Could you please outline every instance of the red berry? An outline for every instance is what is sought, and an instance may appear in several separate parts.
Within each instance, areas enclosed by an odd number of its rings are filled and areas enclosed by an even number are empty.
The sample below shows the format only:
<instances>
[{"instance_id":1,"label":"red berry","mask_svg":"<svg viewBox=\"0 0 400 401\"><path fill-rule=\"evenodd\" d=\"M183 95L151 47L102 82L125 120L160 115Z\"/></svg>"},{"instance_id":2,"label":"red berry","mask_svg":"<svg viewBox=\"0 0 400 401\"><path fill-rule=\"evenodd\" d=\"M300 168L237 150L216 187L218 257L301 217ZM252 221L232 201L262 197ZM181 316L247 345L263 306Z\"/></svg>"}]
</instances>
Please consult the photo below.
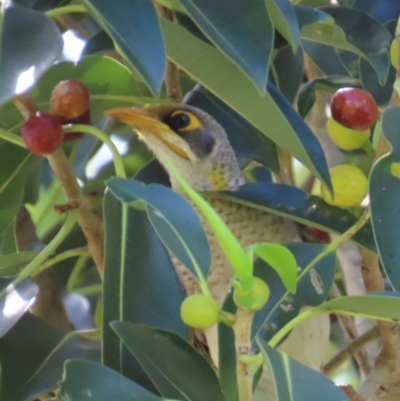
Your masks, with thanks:
<instances>
[{"instance_id":1,"label":"red berry","mask_svg":"<svg viewBox=\"0 0 400 401\"><path fill-rule=\"evenodd\" d=\"M378 120L380 115L377 104L369 92L356 88L341 88L334 95L331 102L331 112L332 118L342 126L356 130L367 130Z\"/></svg>"},{"instance_id":2,"label":"red berry","mask_svg":"<svg viewBox=\"0 0 400 401\"><path fill-rule=\"evenodd\" d=\"M70 118L60 117L61 121L62 121L62 125L71 124L90 124L91 122L91 116L90 109L87 109L83 114L75 118ZM73 140L78 139L84 134L81 132L70 132L72 133L65 134L63 140L64 142Z\"/></svg>"},{"instance_id":3,"label":"red berry","mask_svg":"<svg viewBox=\"0 0 400 401\"><path fill-rule=\"evenodd\" d=\"M34 153L41 154L47 154L52 153L61 145L64 136L61 125L61 121L59 117L50 114L38 112L27 120L21 128L22 136L28 149Z\"/></svg>"},{"instance_id":4,"label":"red berry","mask_svg":"<svg viewBox=\"0 0 400 401\"><path fill-rule=\"evenodd\" d=\"M87 89L85 85L79 81L75 80L65 80L59 82L54 88L51 95L50 104L52 112L62 117L71 119L79 117L89 109L90 105L90 97Z\"/></svg>"},{"instance_id":5,"label":"red berry","mask_svg":"<svg viewBox=\"0 0 400 401\"><path fill-rule=\"evenodd\" d=\"M329 243L330 241L330 237L328 233L327 232L314 227L310 227L310 231L323 243Z\"/></svg>"}]
</instances>

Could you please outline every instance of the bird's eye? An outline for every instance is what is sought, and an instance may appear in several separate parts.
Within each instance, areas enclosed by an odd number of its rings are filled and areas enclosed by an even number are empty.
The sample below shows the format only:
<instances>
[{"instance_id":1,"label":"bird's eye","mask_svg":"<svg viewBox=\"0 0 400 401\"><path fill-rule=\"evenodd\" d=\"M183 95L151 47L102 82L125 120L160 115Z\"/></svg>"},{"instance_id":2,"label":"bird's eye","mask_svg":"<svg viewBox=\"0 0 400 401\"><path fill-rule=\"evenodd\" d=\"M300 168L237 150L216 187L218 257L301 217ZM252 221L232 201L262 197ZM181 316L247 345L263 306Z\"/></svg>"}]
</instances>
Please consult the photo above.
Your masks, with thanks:
<instances>
[{"instance_id":1,"label":"bird's eye","mask_svg":"<svg viewBox=\"0 0 400 401\"><path fill-rule=\"evenodd\" d=\"M172 130L180 130L185 128L189 126L191 122L190 116L185 113L177 112L175 112L170 116L166 122Z\"/></svg>"}]
</instances>

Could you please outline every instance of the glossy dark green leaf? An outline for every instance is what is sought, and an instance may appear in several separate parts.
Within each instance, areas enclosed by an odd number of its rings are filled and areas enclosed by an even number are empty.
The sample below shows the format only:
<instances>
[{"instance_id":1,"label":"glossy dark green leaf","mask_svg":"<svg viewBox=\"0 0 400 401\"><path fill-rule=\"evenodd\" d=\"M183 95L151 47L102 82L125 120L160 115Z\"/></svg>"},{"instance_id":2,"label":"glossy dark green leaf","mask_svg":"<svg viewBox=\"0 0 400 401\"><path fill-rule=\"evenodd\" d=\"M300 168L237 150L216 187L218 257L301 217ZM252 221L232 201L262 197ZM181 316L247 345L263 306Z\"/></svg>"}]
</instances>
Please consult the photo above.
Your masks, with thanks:
<instances>
[{"instance_id":1,"label":"glossy dark green leaf","mask_svg":"<svg viewBox=\"0 0 400 401\"><path fill-rule=\"evenodd\" d=\"M372 13L377 6L378 8L379 4L384 0L354 0L353 5L353 7L361 10L367 13Z\"/></svg>"},{"instance_id":2,"label":"glossy dark green leaf","mask_svg":"<svg viewBox=\"0 0 400 401\"><path fill-rule=\"evenodd\" d=\"M92 362L81 360L68 360L65 364L63 378L59 387L59 391L57 399L60 401L89 401L94 399L97 401L108 401L112 400L125 401L131 401L135 399L142 401L161 401L163 399L153 394L134 382L131 381L111 369Z\"/></svg>"},{"instance_id":3,"label":"glossy dark green leaf","mask_svg":"<svg viewBox=\"0 0 400 401\"><path fill-rule=\"evenodd\" d=\"M152 224L157 233L164 244L192 273L196 278L196 263L202 271L204 276L207 276L211 260L210 252L207 239L198 216L192 207L185 198L168 188L157 184L151 184L147 186L135 180L128 180L115 177L107 180L106 184L116 198L125 204L131 205L139 200L145 201L148 206L147 213Z\"/></svg>"},{"instance_id":4,"label":"glossy dark green leaf","mask_svg":"<svg viewBox=\"0 0 400 401\"><path fill-rule=\"evenodd\" d=\"M391 40L391 36L387 29L376 20L363 12L358 10L338 7L324 7L323 10L331 15L335 20L336 26L341 28L346 36L346 41L360 51L355 51L349 48L338 46L340 49L349 51L357 54L366 60L373 68L376 72L381 84L385 83L389 69L390 63L387 48L388 50ZM339 35L339 31L331 30L333 35ZM364 28L368 25L368 30Z\"/></svg>"},{"instance_id":5,"label":"glossy dark green leaf","mask_svg":"<svg viewBox=\"0 0 400 401\"><path fill-rule=\"evenodd\" d=\"M185 103L198 107L213 116L224 128L231 144L237 154L259 162L265 165L275 173L279 173L279 163L276 145L245 119L203 87L199 86L187 94L185 98Z\"/></svg>"},{"instance_id":6,"label":"glossy dark green leaf","mask_svg":"<svg viewBox=\"0 0 400 401\"><path fill-rule=\"evenodd\" d=\"M0 142L0 234L6 229L13 220L22 204L25 187L25 181L34 166L38 164L41 159L26 150L8 142Z\"/></svg>"},{"instance_id":7,"label":"glossy dark green leaf","mask_svg":"<svg viewBox=\"0 0 400 401\"><path fill-rule=\"evenodd\" d=\"M371 93L379 106L385 106L389 103L393 93L393 87L396 77L396 70L391 65L387 79L384 85L380 85L375 72L370 65L364 60L360 58L359 65L360 79L362 83L363 89Z\"/></svg>"},{"instance_id":8,"label":"glossy dark green leaf","mask_svg":"<svg viewBox=\"0 0 400 401\"><path fill-rule=\"evenodd\" d=\"M103 360L105 364L135 381L148 389L154 389L149 379L110 327L109 323L114 320L121 320L147 324L173 331L184 338L189 338L189 331L180 318L180 306L183 299L182 288L168 254L148 220L146 213L137 209L124 206L108 192L104 199L105 243L105 261L103 303ZM146 174L140 173L138 179L149 178Z\"/></svg>"},{"instance_id":9,"label":"glossy dark green leaf","mask_svg":"<svg viewBox=\"0 0 400 401\"><path fill-rule=\"evenodd\" d=\"M255 315L253 326L253 337L260 336L266 340L268 340L284 325L298 315L300 308L306 305L311 306L317 306L323 303L326 299L328 295L333 281L335 268L335 257L334 253L329 254L323 259L309 272L301 277L301 273L308 264L324 249L324 245L319 244L301 243L295 243L286 245L293 254L300 269L296 293L293 295L285 288L277 273L269 266L261 260L255 261L255 275L266 281L272 290L270 298L264 308ZM285 305L284 309L280 305Z\"/></svg>"},{"instance_id":10,"label":"glossy dark green leaf","mask_svg":"<svg viewBox=\"0 0 400 401\"><path fill-rule=\"evenodd\" d=\"M42 75L51 65L61 53L63 45L63 40L60 32L55 22L44 14L30 9L13 6L6 7L3 5L0 12L0 34L1 38L0 53L0 80L2 83L0 90L0 105L11 98L16 92L18 81L20 74L32 69L32 73L36 78Z\"/></svg>"},{"instance_id":11,"label":"glossy dark green leaf","mask_svg":"<svg viewBox=\"0 0 400 401\"><path fill-rule=\"evenodd\" d=\"M267 92L261 97L249 80L244 77L239 68L222 55L218 50L196 38L178 25L161 19L161 24L168 54L172 61L197 81L221 99L242 116L286 151L291 154L304 164L314 174L324 182L330 181L324 170L319 170L315 164L314 154L309 155L291 124L287 121L287 117L275 102L271 95ZM317 151L319 155L323 156L322 152ZM289 109L288 113L295 111ZM321 160L317 155L318 162Z\"/></svg>"},{"instance_id":12,"label":"glossy dark green leaf","mask_svg":"<svg viewBox=\"0 0 400 401\"><path fill-rule=\"evenodd\" d=\"M107 33L103 30L101 30L88 40L86 42L83 48L81 53L81 57L84 56L93 54L109 50L114 50L114 43Z\"/></svg>"},{"instance_id":13,"label":"glossy dark green leaf","mask_svg":"<svg viewBox=\"0 0 400 401\"><path fill-rule=\"evenodd\" d=\"M29 278L26 279L14 286L12 283L12 279L2 279L0 281L0 289L2 290L6 289L6 292L4 296L0 298L0 337L2 337L13 327L32 304L38 292L38 286Z\"/></svg>"},{"instance_id":14,"label":"glossy dark green leaf","mask_svg":"<svg viewBox=\"0 0 400 401\"><path fill-rule=\"evenodd\" d=\"M311 109L315 102L316 98L315 92L318 90L323 90L328 92L333 93L338 89L342 87L361 87L361 84L359 80L346 76L336 75L326 76L328 77L317 78L309 82L303 86L299 95L297 103L299 113L304 119L308 113Z\"/></svg>"},{"instance_id":15,"label":"glossy dark green leaf","mask_svg":"<svg viewBox=\"0 0 400 401\"><path fill-rule=\"evenodd\" d=\"M294 8L300 28L304 26L320 22L324 23L333 24L334 22L333 18L327 13L318 8L314 8L314 6L304 5L299 4L294 6ZM324 4L327 5L329 4Z\"/></svg>"},{"instance_id":16,"label":"glossy dark green leaf","mask_svg":"<svg viewBox=\"0 0 400 401\"><path fill-rule=\"evenodd\" d=\"M268 365L268 370L271 374L276 390L278 401L301 401L316 400L320 399L322 393L324 401L350 401L335 383L320 373L303 365L291 358L286 354L278 351L269 346L263 339L257 339L257 343L264 358L264 364Z\"/></svg>"},{"instance_id":17,"label":"glossy dark green leaf","mask_svg":"<svg viewBox=\"0 0 400 401\"><path fill-rule=\"evenodd\" d=\"M30 262L31 262L38 253L39 252L33 251L26 251L24 252L15 253L4 255L0 255L0 277L16 275Z\"/></svg>"},{"instance_id":18,"label":"glossy dark green leaf","mask_svg":"<svg viewBox=\"0 0 400 401\"><path fill-rule=\"evenodd\" d=\"M103 28L121 49L130 64L146 83L154 94L159 95L165 72L166 61L163 43L156 12L154 6L150 0L114 0L111 2L107 0L84 0L84 4L88 7L92 14L98 21Z\"/></svg>"},{"instance_id":19,"label":"glossy dark green leaf","mask_svg":"<svg viewBox=\"0 0 400 401\"><path fill-rule=\"evenodd\" d=\"M219 0L218 5L212 0L179 0L187 12L208 38L238 66L251 80L261 93L265 92L265 86L267 81L269 61L273 44L273 27L263 0L252 0L250 7L247 0L236 0L233 6L230 0ZM228 9L230 18L225 17Z\"/></svg>"},{"instance_id":20,"label":"glossy dark green leaf","mask_svg":"<svg viewBox=\"0 0 400 401\"><path fill-rule=\"evenodd\" d=\"M177 335L171 332L151 327L146 325L123 322L112 322L111 326L149 375L162 396L169 399L175 399L199 401L206 400L223 401L224 399L217 377L213 369L206 359L187 342Z\"/></svg>"},{"instance_id":21,"label":"glossy dark green leaf","mask_svg":"<svg viewBox=\"0 0 400 401\"><path fill-rule=\"evenodd\" d=\"M392 146L392 152L378 160L374 165L370 173L369 190L371 213L371 217L376 243L382 263L389 281L396 290L400 290L400 272L399 268L400 258L400 248L398 245L398 230L400 230L400 209L399 205L400 193L400 179L391 173L391 164L400 162L400 138L398 134L398 130L400 122L400 106L391 106L382 113L382 131Z\"/></svg>"},{"instance_id":22,"label":"glossy dark green leaf","mask_svg":"<svg viewBox=\"0 0 400 401\"><path fill-rule=\"evenodd\" d=\"M303 79L303 52L302 48L298 48L297 52L294 55L289 46L285 46L277 51L274 57L272 67L272 71L273 83L292 105L294 101Z\"/></svg>"},{"instance_id":23,"label":"glossy dark green leaf","mask_svg":"<svg viewBox=\"0 0 400 401\"><path fill-rule=\"evenodd\" d=\"M236 192L213 192L212 196L218 198L226 199L240 203L286 217L306 225L322 229L326 231L340 233L344 232L357 222L357 218L347 210L327 205L321 198L314 196L310 196L300 189L290 186L280 184L263 182L242 185ZM376 251L371 225L367 224L352 238L358 243L371 250Z\"/></svg>"},{"instance_id":24,"label":"glossy dark green leaf","mask_svg":"<svg viewBox=\"0 0 400 401\"><path fill-rule=\"evenodd\" d=\"M274 85L268 83L267 89L275 103L284 115L296 134L297 138L308 155L313 161L313 165L317 168L320 176L330 189L331 187L331 182L327 162L323 150L319 141L309 127L283 95L278 91Z\"/></svg>"},{"instance_id":25,"label":"glossy dark green leaf","mask_svg":"<svg viewBox=\"0 0 400 401\"><path fill-rule=\"evenodd\" d=\"M295 11L292 4L289 0L266 0L265 2L271 19L274 27L286 40L290 45L294 54L297 50L299 45L300 34L299 25Z\"/></svg>"},{"instance_id":26,"label":"glossy dark green leaf","mask_svg":"<svg viewBox=\"0 0 400 401\"><path fill-rule=\"evenodd\" d=\"M310 41L302 40L301 44L304 51L318 67L325 75L337 75L350 76L350 72L349 72L339 56L337 51L334 47Z\"/></svg>"},{"instance_id":27,"label":"glossy dark green leaf","mask_svg":"<svg viewBox=\"0 0 400 401\"><path fill-rule=\"evenodd\" d=\"M0 339L0 359L2 367L1 377L0 396L2 400L22 401L35 399L40 395L56 388L57 382L61 379L63 362L71 358L83 358L96 362L100 361L100 346L99 342L85 338L73 332L67 333L59 330L30 314L25 314L18 322L5 336Z\"/></svg>"}]
</instances>

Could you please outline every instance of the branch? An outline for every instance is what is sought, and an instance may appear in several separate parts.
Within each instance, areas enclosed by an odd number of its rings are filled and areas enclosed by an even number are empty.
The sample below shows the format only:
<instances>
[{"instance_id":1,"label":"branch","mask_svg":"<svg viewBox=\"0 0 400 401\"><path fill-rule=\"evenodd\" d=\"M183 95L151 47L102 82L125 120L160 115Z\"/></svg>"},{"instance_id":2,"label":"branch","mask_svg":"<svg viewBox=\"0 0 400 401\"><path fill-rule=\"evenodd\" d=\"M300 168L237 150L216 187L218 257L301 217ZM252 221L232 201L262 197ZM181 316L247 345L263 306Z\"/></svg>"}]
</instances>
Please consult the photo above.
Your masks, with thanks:
<instances>
[{"instance_id":1,"label":"branch","mask_svg":"<svg viewBox=\"0 0 400 401\"><path fill-rule=\"evenodd\" d=\"M352 341L347 344L347 346L340 351L329 360L322 368L322 373L325 375L329 375L346 361L350 358L354 356L359 351L367 344L372 341L380 337L380 332L378 327L374 325L374 327Z\"/></svg>"},{"instance_id":2,"label":"branch","mask_svg":"<svg viewBox=\"0 0 400 401\"><path fill-rule=\"evenodd\" d=\"M100 276L102 277L104 266L104 234L101 219L92 213L91 203L89 199L83 195L71 166L64 152L59 148L54 152L46 156L52 169L60 181L67 199L68 207L74 208L78 208L80 211L78 222L86 238L89 252L95 263ZM32 115L39 109L32 97L28 93L14 97L13 102L26 120Z\"/></svg>"},{"instance_id":3,"label":"branch","mask_svg":"<svg viewBox=\"0 0 400 401\"><path fill-rule=\"evenodd\" d=\"M236 320L233 327L235 337L236 359L236 368L237 378L239 397L239 401L252 401L252 391L253 375L250 371L249 363L241 360L240 356L244 354L246 355L250 355L252 350L251 341L251 329L254 315L254 311L238 307L236 315Z\"/></svg>"},{"instance_id":4,"label":"branch","mask_svg":"<svg viewBox=\"0 0 400 401\"><path fill-rule=\"evenodd\" d=\"M70 164L64 152L59 148L54 152L46 156L52 169L60 181L67 199L67 204L71 207L80 209L80 213L78 218L78 222L87 240L88 250L96 265L98 271L101 277L103 276L104 260L104 236L101 218L95 215L92 211L92 206L90 200L83 194Z\"/></svg>"},{"instance_id":5,"label":"branch","mask_svg":"<svg viewBox=\"0 0 400 401\"><path fill-rule=\"evenodd\" d=\"M382 347L380 352L375 362L374 367L360 388L359 394L368 400L377 390L389 393L384 389L391 387L396 383L398 388L400 365L400 348L399 325L395 323L391 322L378 321L378 326L381 333ZM383 280L379 266L379 255L364 249L362 251L362 274L367 292L375 292L384 291L384 285Z\"/></svg>"},{"instance_id":6,"label":"branch","mask_svg":"<svg viewBox=\"0 0 400 401\"><path fill-rule=\"evenodd\" d=\"M165 84L167 96L172 102L177 103L181 103L183 97L179 79L179 69L174 63L167 59L166 73L165 78ZM173 22L173 14L171 10L155 2L155 6L158 16L166 19Z\"/></svg>"}]
</instances>

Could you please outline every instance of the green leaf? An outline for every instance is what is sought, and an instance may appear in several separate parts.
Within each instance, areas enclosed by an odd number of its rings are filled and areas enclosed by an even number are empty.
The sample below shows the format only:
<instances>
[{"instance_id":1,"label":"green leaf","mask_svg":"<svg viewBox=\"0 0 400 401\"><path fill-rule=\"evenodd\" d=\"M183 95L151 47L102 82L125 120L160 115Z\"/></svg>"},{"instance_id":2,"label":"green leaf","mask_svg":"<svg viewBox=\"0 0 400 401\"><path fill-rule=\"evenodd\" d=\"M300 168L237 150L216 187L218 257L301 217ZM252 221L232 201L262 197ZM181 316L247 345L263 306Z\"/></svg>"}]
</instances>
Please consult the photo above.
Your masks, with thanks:
<instances>
[{"instance_id":1,"label":"green leaf","mask_svg":"<svg viewBox=\"0 0 400 401\"><path fill-rule=\"evenodd\" d=\"M83 358L97 362L100 358L100 346L99 342L85 338L74 332L65 333L44 322L35 316L28 313L23 316L4 337L0 338L0 360L2 368L0 387L0 396L1 400L25 401L34 399L42 394L55 389L62 374L62 365L69 358Z\"/></svg>"},{"instance_id":2,"label":"green leaf","mask_svg":"<svg viewBox=\"0 0 400 401\"><path fill-rule=\"evenodd\" d=\"M258 338L257 342L264 359L264 364L266 364L271 375L276 391L278 400L283 401L297 401L316 400L320 399L322 393L324 401L350 401L335 383L320 373L303 365L291 358L286 354L278 351L269 346L266 342Z\"/></svg>"},{"instance_id":3,"label":"green leaf","mask_svg":"<svg viewBox=\"0 0 400 401\"><path fill-rule=\"evenodd\" d=\"M300 28L307 25L313 24L318 22L321 23L334 24L334 20L329 14L325 12L320 9L314 8L319 6L302 5L298 4L298 0L294 8ZM329 0L327 0L325 5L329 5ZM314 0L317 1L319 0Z\"/></svg>"},{"instance_id":4,"label":"green leaf","mask_svg":"<svg viewBox=\"0 0 400 401\"><path fill-rule=\"evenodd\" d=\"M68 360L65 364L63 378L61 382L57 399L61 401L89 401L94 399L97 401L108 401L114 399L120 401L131 401L135 399L142 401L159 401L164 400L150 392L111 369L92 362L81 360Z\"/></svg>"},{"instance_id":5,"label":"green leaf","mask_svg":"<svg viewBox=\"0 0 400 401\"><path fill-rule=\"evenodd\" d=\"M293 294L296 292L297 278L297 263L295 258L288 248L279 244L267 243L257 243L247 248L247 251L255 254L271 266L278 274L286 288Z\"/></svg>"},{"instance_id":6,"label":"green leaf","mask_svg":"<svg viewBox=\"0 0 400 401\"><path fill-rule=\"evenodd\" d=\"M60 32L55 22L51 19L42 13L28 9L14 6L6 6L3 4L0 11L0 35L1 39L0 56L0 80L2 83L0 90L0 105L11 98L16 92L19 76L30 69L36 78L42 75L52 64L62 52L63 44L63 40Z\"/></svg>"},{"instance_id":7,"label":"green leaf","mask_svg":"<svg viewBox=\"0 0 400 401\"><path fill-rule=\"evenodd\" d=\"M11 143L2 141L0 144L0 234L8 227L15 217L19 210L22 204L25 187L25 181L34 166L38 164L41 158L34 155L26 150Z\"/></svg>"},{"instance_id":8,"label":"green leaf","mask_svg":"<svg viewBox=\"0 0 400 401\"><path fill-rule=\"evenodd\" d=\"M317 78L309 82L303 86L300 92L297 103L299 114L304 118L306 117L309 111L310 111L316 100L315 92L318 90L326 91L330 93L334 93L338 89L342 87L361 87L361 84L359 80L347 76L337 75L330 75L330 76L321 78Z\"/></svg>"},{"instance_id":9,"label":"green leaf","mask_svg":"<svg viewBox=\"0 0 400 401\"><path fill-rule=\"evenodd\" d=\"M204 88L196 86L197 87L185 96L185 103L199 108L205 111L214 117L226 131L230 142L236 154L249 158L265 165L275 173L279 173L279 163L276 144L268 138L241 116L211 93Z\"/></svg>"},{"instance_id":10,"label":"green leaf","mask_svg":"<svg viewBox=\"0 0 400 401\"><path fill-rule=\"evenodd\" d=\"M2 337L15 325L25 312L27 312L29 308L33 303L38 292L38 286L29 278L28 278L15 285L9 285L12 283L12 279L2 279L0 281L0 287L2 291L6 288L6 294L0 298L0 337Z\"/></svg>"},{"instance_id":11,"label":"green leaf","mask_svg":"<svg viewBox=\"0 0 400 401\"><path fill-rule=\"evenodd\" d=\"M370 173L369 186L369 190L371 213L371 219L376 243L381 260L387 276L391 284L396 290L400 290L400 273L399 269L400 257L400 249L398 245L398 231L400 227L399 199L400 195L400 179L391 173L391 164L400 162L400 139L398 133L398 129L400 122L400 106L390 106L383 112L381 117L383 133L390 143L392 147L391 153L379 159L374 165Z\"/></svg>"},{"instance_id":12,"label":"green leaf","mask_svg":"<svg viewBox=\"0 0 400 401\"><path fill-rule=\"evenodd\" d=\"M357 222L357 218L347 210L342 209L326 204L320 197L312 196L301 190L292 186L280 184L264 182L243 185L234 192L213 192L208 194L212 197L229 200L291 219L305 225L318 228L326 231L338 233L343 233ZM371 225L367 224L354 235L353 240L372 251L376 251Z\"/></svg>"},{"instance_id":13,"label":"green leaf","mask_svg":"<svg viewBox=\"0 0 400 401\"><path fill-rule=\"evenodd\" d=\"M219 0L217 4L212 0L179 0L189 15L211 41L237 65L252 81L260 93L264 94L268 75L269 61L273 45L273 28L265 5L264 0L251 0L251 6L248 0L235 0L233 4L231 0ZM226 17L229 9L229 18Z\"/></svg>"},{"instance_id":14,"label":"green leaf","mask_svg":"<svg viewBox=\"0 0 400 401\"><path fill-rule=\"evenodd\" d=\"M200 401L204 400L223 401L224 399L217 377L213 369L206 359L184 340L175 334L167 331L150 327L146 325L123 322L112 322L111 326L146 371L163 397L171 399Z\"/></svg>"},{"instance_id":15,"label":"green leaf","mask_svg":"<svg viewBox=\"0 0 400 401\"><path fill-rule=\"evenodd\" d=\"M323 303L326 299L331 288L334 277L335 267L335 257L334 253L328 254L325 258L318 262L312 270L305 274L302 273L307 265L321 252L324 250L324 245L307 243L294 243L286 245L295 257L298 268L298 275L297 290L294 295L290 294L283 284L281 279L274 269L269 266L261 259L256 260L254 267L254 271L255 275L265 281L273 291L265 307L255 315L252 329L253 337L258 336L268 340L287 323L298 315L301 308L306 305L311 306L317 306Z\"/></svg>"},{"instance_id":16,"label":"green leaf","mask_svg":"<svg viewBox=\"0 0 400 401\"><path fill-rule=\"evenodd\" d=\"M335 313L349 315L366 317L366 318L398 322L400 319L400 292L389 292L380 292L366 295L352 296L344 296L330 300L321 305L318 309L326 313Z\"/></svg>"},{"instance_id":17,"label":"green leaf","mask_svg":"<svg viewBox=\"0 0 400 401\"><path fill-rule=\"evenodd\" d=\"M267 92L261 97L257 91L243 75L237 66L232 63L216 49L193 36L180 26L161 19L161 25L163 32L168 55L177 65L214 94L228 104L231 108L237 112L286 151L291 154L306 166L319 178L325 182L329 182L329 177L325 169L315 165L315 156L320 163L323 153L318 150L318 144L314 149L316 153L309 154L302 143L294 129L287 120L286 116ZM305 123L302 129L307 129Z\"/></svg>"},{"instance_id":18,"label":"green leaf","mask_svg":"<svg viewBox=\"0 0 400 401\"><path fill-rule=\"evenodd\" d=\"M354 9L335 7L325 7L323 10L331 15L335 20L335 25L317 23L303 27L301 31L301 36L303 40L332 46L339 50L345 50L355 54L363 58L371 64L379 78L379 83L384 84L389 70L389 59L387 49L390 43L390 34L381 24L371 17L364 13ZM369 27L368 32L365 31L365 26Z\"/></svg>"},{"instance_id":19,"label":"green leaf","mask_svg":"<svg viewBox=\"0 0 400 401\"><path fill-rule=\"evenodd\" d=\"M183 297L182 288L166 250L148 220L146 213L137 209L124 206L108 192L104 198L105 244L105 261L103 299L103 363L154 392L154 388L147 376L121 342L109 325L110 321L117 320L130 321L138 323L143 323L173 331L184 338L189 338L189 330L180 318L180 307ZM139 173L138 179L149 178L150 174Z\"/></svg>"},{"instance_id":20,"label":"green leaf","mask_svg":"<svg viewBox=\"0 0 400 401\"><path fill-rule=\"evenodd\" d=\"M111 2L107 0L84 0L84 4L88 7L92 14L103 28L121 49L130 64L148 85L152 92L156 95L160 93L166 67L166 61L163 42L154 5L148 0L115 0Z\"/></svg>"},{"instance_id":21,"label":"green leaf","mask_svg":"<svg viewBox=\"0 0 400 401\"><path fill-rule=\"evenodd\" d=\"M271 19L274 27L286 40L290 45L295 54L299 46L300 34L299 26L296 14L293 6L289 0L265 0L266 5Z\"/></svg>"},{"instance_id":22,"label":"green leaf","mask_svg":"<svg viewBox=\"0 0 400 401\"><path fill-rule=\"evenodd\" d=\"M4 255L0 255L0 277L16 275L30 262L37 256L38 252L36 251L27 251L23 252L15 253Z\"/></svg>"},{"instance_id":23,"label":"green leaf","mask_svg":"<svg viewBox=\"0 0 400 401\"><path fill-rule=\"evenodd\" d=\"M297 95L297 93L303 80L303 76L304 60L302 47L298 49L294 55L289 45L277 50L274 56L272 67L273 81L272 81L279 90L291 104L293 104Z\"/></svg>"},{"instance_id":24,"label":"green leaf","mask_svg":"<svg viewBox=\"0 0 400 401\"><path fill-rule=\"evenodd\" d=\"M147 206L147 213L151 223L164 244L192 273L196 277L198 276L197 265L201 270L203 276L207 276L211 261L210 251L207 239L198 216L186 199L170 189L157 184L151 184L147 186L134 180L115 177L106 181L106 184L115 197L116 197L125 204L132 206L139 200L146 202Z\"/></svg>"}]
</instances>

